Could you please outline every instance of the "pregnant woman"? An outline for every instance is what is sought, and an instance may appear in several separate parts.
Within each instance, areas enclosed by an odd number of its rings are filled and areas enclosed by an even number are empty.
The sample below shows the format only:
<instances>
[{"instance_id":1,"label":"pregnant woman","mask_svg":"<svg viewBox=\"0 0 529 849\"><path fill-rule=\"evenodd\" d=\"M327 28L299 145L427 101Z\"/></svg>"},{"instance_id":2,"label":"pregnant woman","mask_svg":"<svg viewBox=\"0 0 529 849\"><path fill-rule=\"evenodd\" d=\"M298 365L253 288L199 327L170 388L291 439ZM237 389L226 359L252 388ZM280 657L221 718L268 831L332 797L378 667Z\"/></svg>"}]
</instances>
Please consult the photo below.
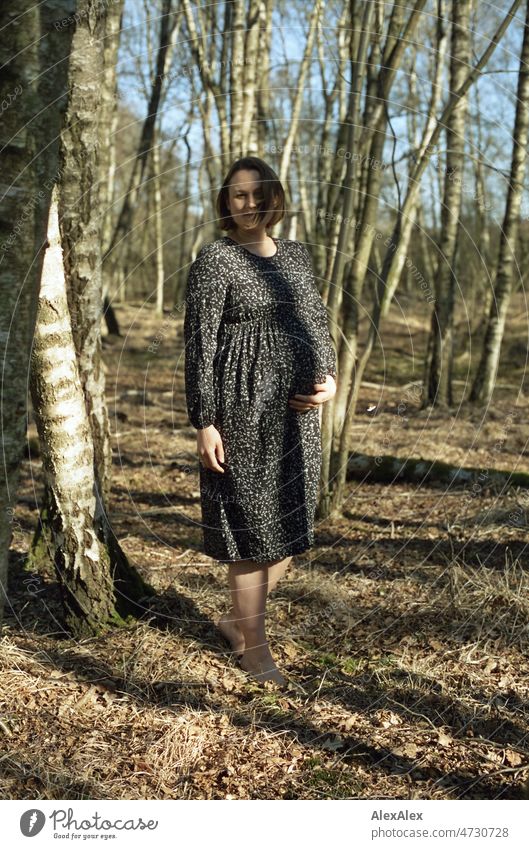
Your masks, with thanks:
<instances>
[{"instance_id":1,"label":"pregnant woman","mask_svg":"<svg viewBox=\"0 0 529 849\"><path fill-rule=\"evenodd\" d=\"M202 247L189 270L186 292L184 328L186 401L189 420L197 432L197 449L200 462L200 490L204 551L219 562L228 563L232 608L217 625L239 657L240 665L254 680L285 682L271 654L265 632L265 606L268 593L276 586L293 557L314 545L314 522L321 466L320 406L336 394L336 356L329 332L327 314L314 279L310 254L299 241L272 237L266 232L284 216L285 193L275 172L261 158L250 156L234 161L218 194L217 205L221 228L229 233Z\"/></svg>"}]
</instances>

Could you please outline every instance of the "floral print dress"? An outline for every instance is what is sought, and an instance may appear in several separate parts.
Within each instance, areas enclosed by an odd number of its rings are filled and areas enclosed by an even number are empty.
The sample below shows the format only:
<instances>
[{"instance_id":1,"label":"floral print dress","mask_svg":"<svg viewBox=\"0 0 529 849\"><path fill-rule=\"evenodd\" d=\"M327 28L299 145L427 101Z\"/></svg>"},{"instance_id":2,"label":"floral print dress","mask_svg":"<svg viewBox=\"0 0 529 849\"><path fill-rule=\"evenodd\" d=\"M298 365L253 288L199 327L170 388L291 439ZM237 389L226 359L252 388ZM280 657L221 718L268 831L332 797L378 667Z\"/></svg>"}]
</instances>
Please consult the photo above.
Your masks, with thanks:
<instances>
[{"instance_id":1,"label":"floral print dress","mask_svg":"<svg viewBox=\"0 0 529 849\"><path fill-rule=\"evenodd\" d=\"M336 356L329 331L327 313L315 281L310 254L301 242L275 237L276 253L269 257L260 257L226 235L202 247L190 267L186 285L184 327L186 407L191 425L198 430L213 423L221 435L224 451L223 473L208 469L200 463L200 491L204 552L222 563L249 559L263 562L301 553L314 544L314 517L318 496L322 454L319 408L296 412L287 401L297 393L312 394L314 382L325 382L327 373L336 378Z\"/></svg>"}]
</instances>

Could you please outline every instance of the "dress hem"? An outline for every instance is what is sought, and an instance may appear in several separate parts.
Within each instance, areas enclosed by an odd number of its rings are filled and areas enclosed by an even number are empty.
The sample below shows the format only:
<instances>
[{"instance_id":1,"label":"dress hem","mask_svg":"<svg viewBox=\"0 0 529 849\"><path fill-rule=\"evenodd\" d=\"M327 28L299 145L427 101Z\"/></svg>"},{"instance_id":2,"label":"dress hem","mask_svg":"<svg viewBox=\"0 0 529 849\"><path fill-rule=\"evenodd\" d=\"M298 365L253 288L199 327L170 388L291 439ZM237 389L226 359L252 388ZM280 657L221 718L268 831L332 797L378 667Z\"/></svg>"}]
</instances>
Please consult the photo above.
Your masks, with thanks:
<instances>
[{"instance_id":1,"label":"dress hem","mask_svg":"<svg viewBox=\"0 0 529 849\"><path fill-rule=\"evenodd\" d=\"M304 553L314 547L314 542L307 545L303 548L292 551L263 555L255 557L251 555L248 557L236 559L219 559L216 555L211 554L206 551L204 553L208 556L214 559L219 563L234 564L248 560L251 560L257 562L267 562L272 560L283 559L290 556L293 556Z\"/></svg>"}]
</instances>

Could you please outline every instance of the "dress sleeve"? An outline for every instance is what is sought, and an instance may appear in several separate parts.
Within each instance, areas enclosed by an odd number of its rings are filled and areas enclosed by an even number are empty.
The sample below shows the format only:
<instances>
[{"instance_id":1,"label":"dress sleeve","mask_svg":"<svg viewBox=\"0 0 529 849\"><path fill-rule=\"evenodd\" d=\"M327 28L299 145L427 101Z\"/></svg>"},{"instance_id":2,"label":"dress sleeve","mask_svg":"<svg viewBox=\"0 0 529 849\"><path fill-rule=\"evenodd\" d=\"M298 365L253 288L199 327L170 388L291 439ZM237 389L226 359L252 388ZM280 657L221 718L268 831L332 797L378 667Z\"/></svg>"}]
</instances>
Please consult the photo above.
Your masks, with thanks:
<instances>
[{"instance_id":1,"label":"dress sleeve","mask_svg":"<svg viewBox=\"0 0 529 849\"><path fill-rule=\"evenodd\" d=\"M317 286L314 275L312 259L308 250L302 243L298 242L300 248L307 280L307 296L303 304L303 311L315 334L318 344L318 373L316 377L316 382L325 382L326 375L330 373L336 380L337 372L337 359L329 328L328 314Z\"/></svg>"},{"instance_id":2,"label":"dress sleeve","mask_svg":"<svg viewBox=\"0 0 529 849\"><path fill-rule=\"evenodd\" d=\"M185 362L185 385L186 403L189 420L194 428L202 429L214 423L216 416L213 361L217 350L217 335L223 311L226 294L226 276L221 273L214 253L208 244L201 248L189 269L186 286L184 328Z\"/></svg>"}]
</instances>

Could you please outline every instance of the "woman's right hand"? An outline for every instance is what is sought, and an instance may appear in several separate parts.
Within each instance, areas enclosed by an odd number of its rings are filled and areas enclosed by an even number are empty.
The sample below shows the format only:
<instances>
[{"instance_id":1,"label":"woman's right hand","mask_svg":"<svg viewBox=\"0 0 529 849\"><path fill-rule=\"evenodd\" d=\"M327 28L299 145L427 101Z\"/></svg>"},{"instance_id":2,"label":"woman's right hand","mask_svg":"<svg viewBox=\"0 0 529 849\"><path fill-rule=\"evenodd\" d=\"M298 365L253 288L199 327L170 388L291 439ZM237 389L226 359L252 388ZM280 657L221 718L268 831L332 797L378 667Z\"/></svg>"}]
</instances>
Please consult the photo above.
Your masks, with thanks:
<instances>
[{"instance_id":1,"label":"woman's right hand","mask_svg":"<svg viewBox=\"0 0 529 849\"><path fill-rule=\"evenodd\" d=\"M213 424L207 427L197 430L197 448L200 461L205 468L223 473L226 471L219 465L219 461L224 463L224 453L222 441L220 434Z\"/></svg>"}]
</instances>

